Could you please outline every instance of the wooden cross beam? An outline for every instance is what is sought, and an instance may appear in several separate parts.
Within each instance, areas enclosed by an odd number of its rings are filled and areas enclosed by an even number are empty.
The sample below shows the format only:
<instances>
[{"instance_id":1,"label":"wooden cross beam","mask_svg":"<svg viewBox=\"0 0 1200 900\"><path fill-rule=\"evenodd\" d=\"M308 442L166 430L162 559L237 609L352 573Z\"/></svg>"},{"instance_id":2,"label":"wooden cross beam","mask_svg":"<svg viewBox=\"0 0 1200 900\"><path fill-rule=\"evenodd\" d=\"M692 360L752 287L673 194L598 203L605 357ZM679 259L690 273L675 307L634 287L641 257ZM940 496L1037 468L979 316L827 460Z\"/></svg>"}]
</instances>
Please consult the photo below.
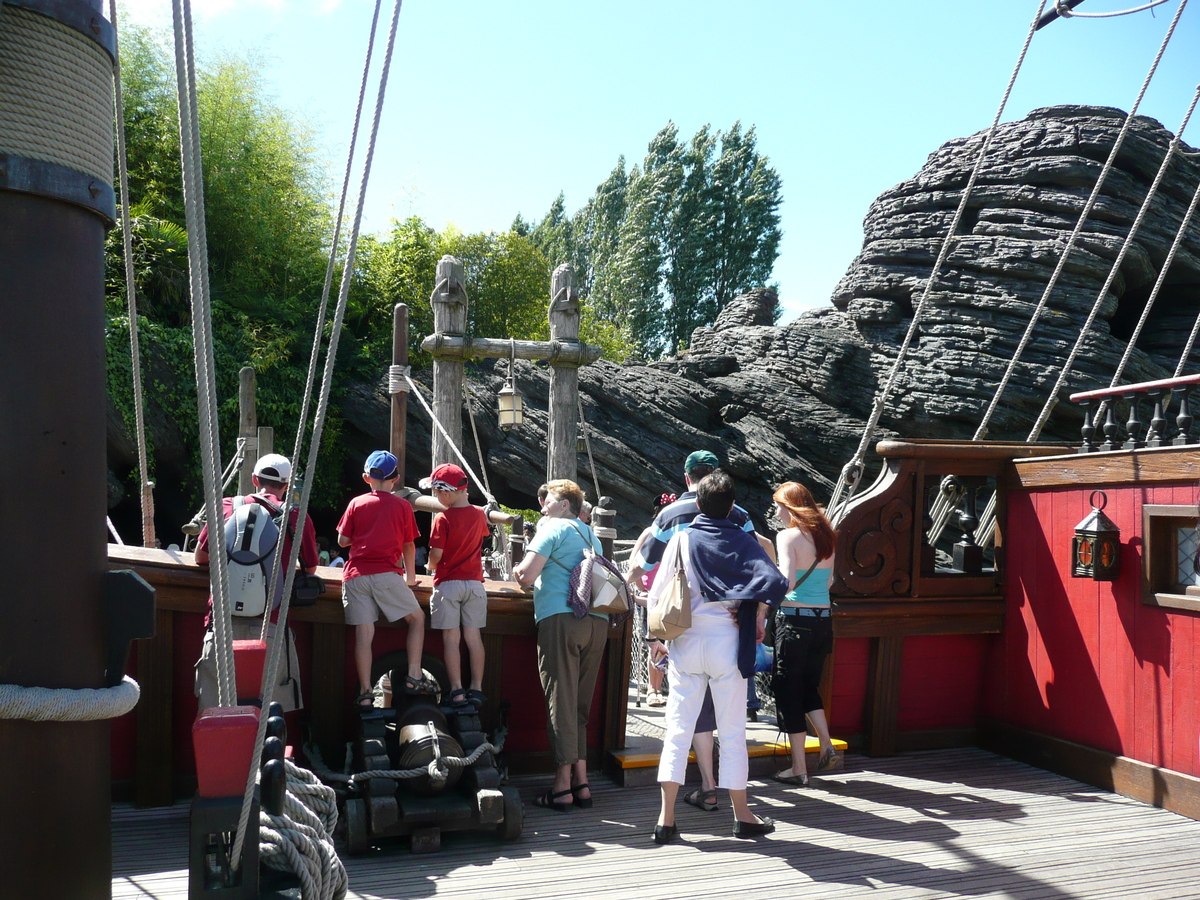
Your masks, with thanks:
<instances>
[{"instance_id":1,"label":"wooden cross beam","mask_svg":"<svg viewBox=\"0 0 1200 900\"><path fill-rule=\"evenodd\" d=\"M550 341L519 341L470 337L465 334L468 306L463 263L454 257L444 255L437 265L436 286L431 296L435 331L422 342L422 348L433 356L434 380L434 413L456 446L462 448L461 406L463 394L464 360L476 358L514 358L549 361L551 368L548 439L546 479L576 479L576 448L578 417L578 367L596 361L603 350L579 342L580 301L574 286L574 272L569 264L560 265L551 277ZM457 461L445 438L434 428L432 457L434 465Z\"/></svg>"}]
</instances>

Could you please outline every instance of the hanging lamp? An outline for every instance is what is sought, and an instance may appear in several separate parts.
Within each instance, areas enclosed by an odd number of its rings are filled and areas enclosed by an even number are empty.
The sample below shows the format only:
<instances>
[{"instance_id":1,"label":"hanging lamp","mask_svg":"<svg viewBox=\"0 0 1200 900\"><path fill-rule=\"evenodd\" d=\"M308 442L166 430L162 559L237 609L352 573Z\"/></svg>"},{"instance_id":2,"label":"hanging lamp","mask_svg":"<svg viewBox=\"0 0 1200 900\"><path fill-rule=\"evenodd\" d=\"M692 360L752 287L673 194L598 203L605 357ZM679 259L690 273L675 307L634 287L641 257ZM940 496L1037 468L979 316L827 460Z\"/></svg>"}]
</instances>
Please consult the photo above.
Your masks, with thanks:
<instances>
[{"instance_id":1,"label":"hanging lamp","mask_svg":"<svg viewBox=\"0 0 1200 900\"><path fill-rule=\"evenodd\" d=\"M498 417L500 429L507 431L523 423L523 396L515 384L515 341L510 339L511 348L508 380L498 394Z\"/></svg>"}]
</instances>

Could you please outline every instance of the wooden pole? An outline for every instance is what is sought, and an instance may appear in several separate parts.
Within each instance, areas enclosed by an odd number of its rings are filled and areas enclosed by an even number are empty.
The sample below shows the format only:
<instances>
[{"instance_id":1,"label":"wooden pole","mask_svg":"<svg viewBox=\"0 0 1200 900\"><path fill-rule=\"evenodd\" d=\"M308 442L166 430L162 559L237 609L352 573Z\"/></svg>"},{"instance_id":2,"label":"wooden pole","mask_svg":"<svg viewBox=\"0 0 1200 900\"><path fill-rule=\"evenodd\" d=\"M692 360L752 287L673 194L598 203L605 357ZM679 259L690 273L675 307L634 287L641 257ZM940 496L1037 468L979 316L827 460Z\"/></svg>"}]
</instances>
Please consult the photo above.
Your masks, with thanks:
<instances>
[{"instance_id":1,"label":"wooden pole","mask_svg":"<svg viewBox=\"0 0 1200 900\"><path fill-rule=\"evenodd\" d=\"M435 287L431 296L435 332L455 336L465 336L467 322L468 300L465 285L465 267L459 259L446 255L437 264ZM433 367L434 414L455 446L462 447L462 407L464 368L462 360L446 359L435 359ZM458 461L448 442L435 425L432 429L432 466Z\"/></svg>"},{"instance_id":2,"label":"wooden pole","mask_svg":"<svg viewBox=\"0 0 1200 900\"><path fill-rule=\"evenodd\" d=\"M401 485L405 483L406 452L407 383L393 385L391 394L390 451L397 459ZM408 364L408 310L406 304L399 303L394 306L393 315L393 342L392 365L406 368Z\"/></svg>"},{"instance_id":3,"label":"wooden pole","mask_svg":"<svg viewBox=\"0 0 1200 900\"><path fill-rule=\"evenodd\" d=\"M257 420L255 403L256 381L255 370L247 365L239 370L239 440L245 441L245 456L240 470L238 482L238 495L247 495L254 491L252 479L254 466L259 457Z\"/></svg>"},{"instance_id":4,"label":"wooden pole","mask_svg":"<svg viewBox=\"0 0 1200 900\"><path fill-rule=\"evenodd\" d=\"M552 362L549 396L549 424L547 442L547 480L564 479L575 480L577 476L576 462L578 374L578 364L556 360ZM578 342L580 314L579 300L574 288L574 273L570 264L562 264L555 269L551 281L551 301L549 311L549 319L552 344L557 341Z\"/></svg>"}]
</instances>

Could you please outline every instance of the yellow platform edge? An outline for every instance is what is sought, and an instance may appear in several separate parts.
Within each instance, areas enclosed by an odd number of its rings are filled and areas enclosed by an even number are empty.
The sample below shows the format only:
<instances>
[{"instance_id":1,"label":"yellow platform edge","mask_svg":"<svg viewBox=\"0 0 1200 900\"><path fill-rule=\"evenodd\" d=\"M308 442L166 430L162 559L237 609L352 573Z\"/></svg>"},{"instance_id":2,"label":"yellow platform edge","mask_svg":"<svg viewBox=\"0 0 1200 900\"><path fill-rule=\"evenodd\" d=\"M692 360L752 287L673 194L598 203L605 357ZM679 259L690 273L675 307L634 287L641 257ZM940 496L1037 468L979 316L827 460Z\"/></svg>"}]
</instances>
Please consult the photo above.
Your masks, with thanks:
<instances>
[{"instance_id":1,"label":"yellow platform edge","mask_svg":"<svg viewBox=\"0 0 1200 900\"><path fill-rule=\"evenodd\" d=\"M621 769L643 768L659 765L660 753L637 753L625 751L611 751L609 754ZM765 742L748 743L747 751L749 757L759 757L790 753L789 743ZM805 750L806 754L820 754L820 741L812 735L806 738ZM849 745L842 739L832 738L832 744L836 751L844 753ZM689 762L695 762L695 753L689 753Z\"/></svg>"}]
</instances>

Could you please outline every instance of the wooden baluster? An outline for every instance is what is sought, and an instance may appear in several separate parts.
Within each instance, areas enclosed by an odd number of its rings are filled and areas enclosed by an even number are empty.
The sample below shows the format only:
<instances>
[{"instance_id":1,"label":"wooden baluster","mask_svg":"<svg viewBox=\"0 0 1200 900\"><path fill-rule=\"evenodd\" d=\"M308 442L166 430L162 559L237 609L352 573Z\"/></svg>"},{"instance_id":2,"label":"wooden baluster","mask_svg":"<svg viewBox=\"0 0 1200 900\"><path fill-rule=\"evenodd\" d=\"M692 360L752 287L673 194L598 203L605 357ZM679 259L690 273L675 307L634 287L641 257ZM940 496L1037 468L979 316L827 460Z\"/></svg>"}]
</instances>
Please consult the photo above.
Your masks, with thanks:
<instances>
[{"instance_id":1,"label":"wooden baluster","mask_svg":"<svg viewBox=\"0 0 1200 900\"><path fill-rule=\"evenodd\" d=\"M1166 422L1163 409L1162 396L1162 389L1154 389L1147 392L1154 402L1152 415L1145 445L1149 447L1160 447L1165 445L1164 430Z\"/></svg>"},{"instance_id":2,"label":"wooden baluster","mask_svg":"<svg viewBox=\"0 0 1200 900\"><path fill-rule=\"evenodd\" d=\"M1119 449L1118 436L1119 438L1120 427L1116 422L1114 406L1113 402L1106 402L1106 412L1105 421L1102 427L1106 440L1100 445L1100 449L1104 451L1110 451Z\"/></svg>"},{"instance_id":3,"label":"wooden baluster","mask_svg":"<svg viewBox=\"0 0 1200 900\"><path fill-rule=\"evenodd\" d=\"M1092 401L1089 399L1084 402L1084 420L1081 429L1081 433L1083 440L1078 453L1083 454L1092 452L1097 449L1092 440L1096 430L1093 422L1092 411Z\"/></svg>"},{"instance_id":4,"label":"wooden baluster","mask_svg":"<svg viewBox=\"0 0 1200 900\"><path fill-rule=\"evenodd\" d=\"M958 526L963 532L963 538L954 545L952 550L954 563L954 568L967 575L978 575L982 573L983 552L975 540L974 532L979 523L976 511L976 487L969 483L963 498L964 507L957 515Z\"/></svg>"},{"instance_id":5,"label":"wooden baluster","mask_svg":"<svg viewBox=\"0 0 1200 900\"><path fill-rule=\"evenodd\" d=\"M1178 429L1178 433L1171 443L1178 446L1192 444L1191 431L1193 418L1190 412L1189 397L1189 386L1172 388L1173 392L1180 394L1180 401L1179 412L1176 417L1176 422Z\"/></svg>"},{"instance_id":6,"label":"wooden baluster","mask_svg":"<svg viewBox=\"0 0 1200 900\"><path fill-rule=\"evenodd\" d=\"M1127 439L1122 446L1122 449L1136 449L1146 446L1139 438L1142 426L1138 413L1139 398L1137 394L1130 393L1123 396L1130 402L1129 417L1126 424Z\"/></svg>"}]
</instances>

